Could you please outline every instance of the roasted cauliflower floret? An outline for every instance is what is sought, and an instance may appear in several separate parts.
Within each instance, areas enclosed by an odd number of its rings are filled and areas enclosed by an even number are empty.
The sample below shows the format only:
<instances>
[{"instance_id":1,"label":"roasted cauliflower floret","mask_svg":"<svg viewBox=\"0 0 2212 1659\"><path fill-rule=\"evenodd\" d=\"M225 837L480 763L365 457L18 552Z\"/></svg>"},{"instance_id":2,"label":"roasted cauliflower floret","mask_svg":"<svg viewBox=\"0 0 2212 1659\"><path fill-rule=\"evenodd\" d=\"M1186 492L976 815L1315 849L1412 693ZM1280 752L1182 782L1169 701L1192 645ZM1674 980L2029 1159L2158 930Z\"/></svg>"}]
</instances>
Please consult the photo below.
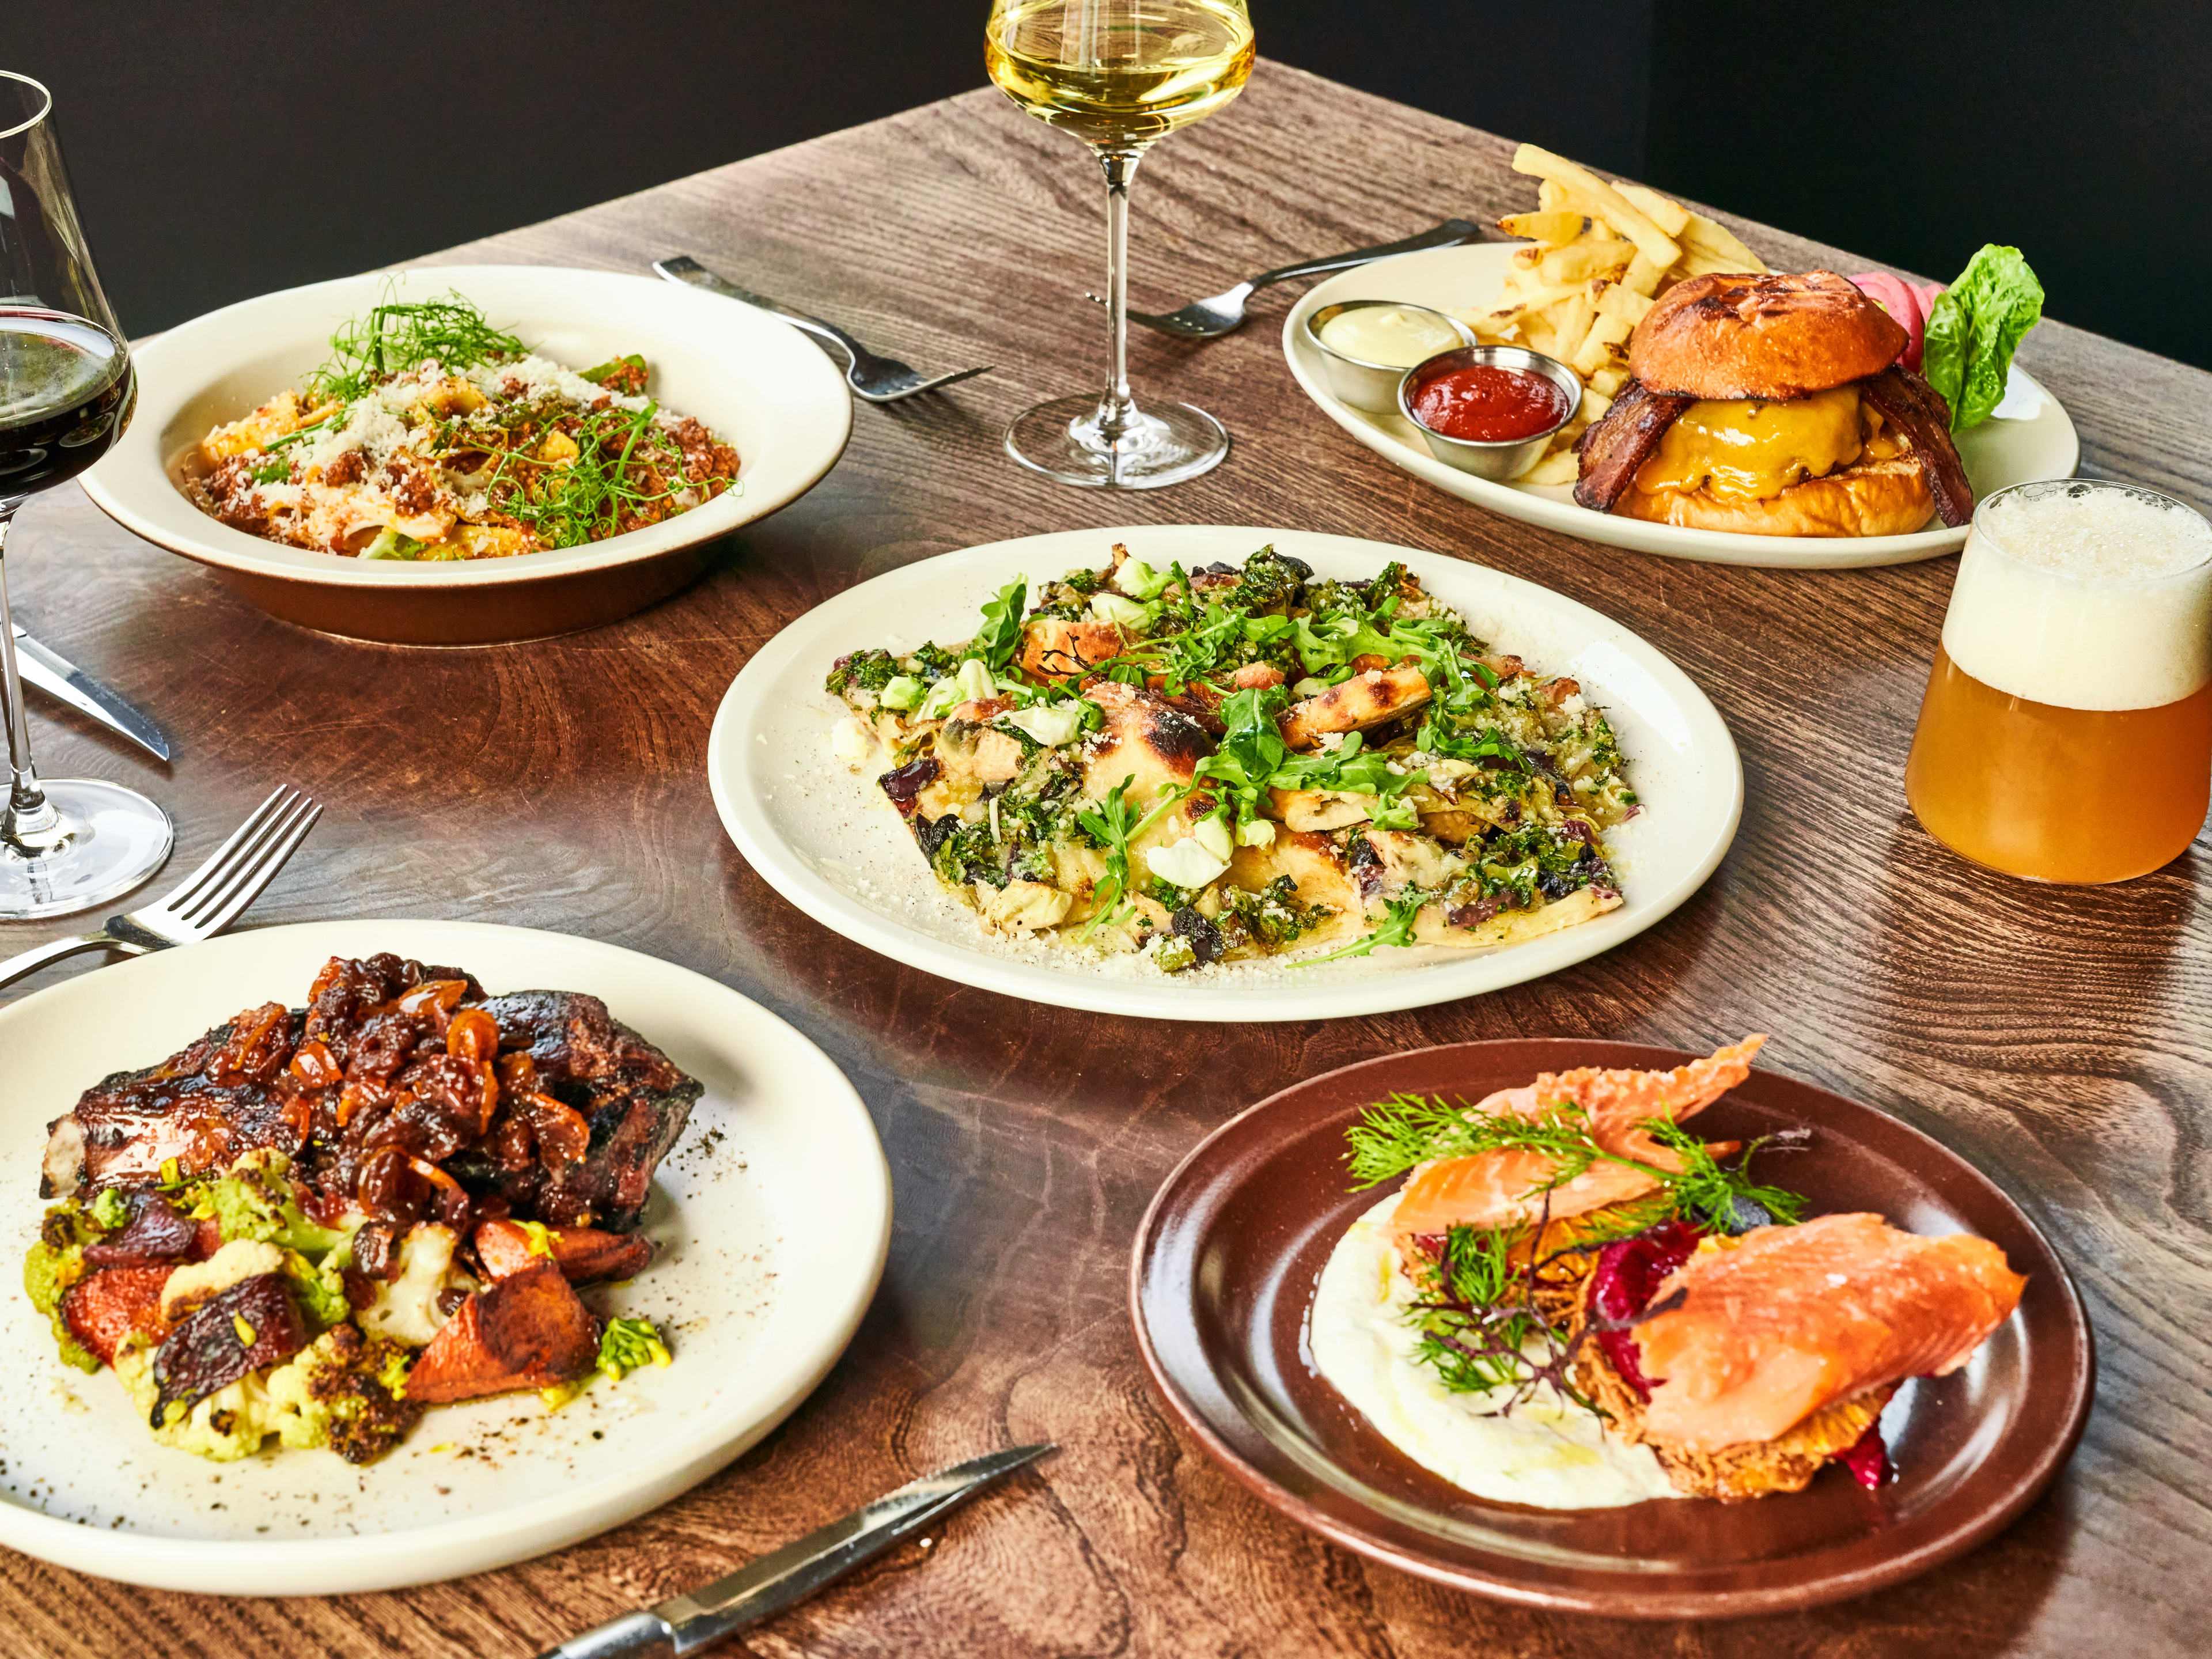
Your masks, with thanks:
<instances>
[{"instance_id":1,"label":"roasted cauliflower floret","mask_svg":"<svg viewBox=\"0 0 2212 1659\"><path fill-rule=\"evenodd\" d=\"M399 1344L365 1339L352 1325L339 1325L285 1364L242 1376L151 1431L161 1444L221 1462L253 1455L272 1435L290 1449L331 1449L354 1464L374 1461L408 1432L422 1409L404 1401L403 1383L410 1352ZM142 1413L150 1414L160 1391L153 1372L154 1350L142 1344L127 1346L116 1357L115 1374Z\"/></svg>"},{"instance_id":2,"label":"roasted cauliflower floret","mask_svg":"<svg viewBox=\"0 0 2212 1659\"><path fill-rule=\"evenodd\" d=\"M399 1274L392 1280L378 1283L375 1302L356 1314L358 1323L372 1336L396 1340L418 1347L428 1344L449 1317L437 1306L441 1295L449 1289L471 1290L473 1282L453 1266L457 1238L452 1230L437 1223L421 1223L410 1229L400 1246Z\"/></svg>"}]
</instances>

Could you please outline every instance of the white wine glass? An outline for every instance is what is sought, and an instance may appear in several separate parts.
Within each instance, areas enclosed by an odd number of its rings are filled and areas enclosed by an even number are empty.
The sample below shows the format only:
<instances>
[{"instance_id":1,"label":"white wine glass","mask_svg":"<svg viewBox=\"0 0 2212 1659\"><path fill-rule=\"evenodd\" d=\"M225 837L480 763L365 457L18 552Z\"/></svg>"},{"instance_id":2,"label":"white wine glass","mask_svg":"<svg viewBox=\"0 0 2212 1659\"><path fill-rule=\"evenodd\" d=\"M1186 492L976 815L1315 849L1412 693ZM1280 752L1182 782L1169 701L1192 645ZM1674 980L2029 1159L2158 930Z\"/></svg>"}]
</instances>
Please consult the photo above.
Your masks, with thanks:
<instances>
[{"instance_id":1,"label":"white wine glass","mask_svg":"<svg viewBox=\"0 0 2212 1659\"><path fill-rule=\"evenodd\" d=\"M105 453L122 434L136 406L136 380L124 337L98 282L78 222L45 87L26 76L0 71L0 717L4 717L9 774L5 806L0 806L0 921L92 908L137 886L159 868L172 846L171 822L157 805L136 792L99 780L40 780L31 758L28 723L9 613L6 556L13 515L31 495L74 478Z\"/></svg>"},{"instance_id":2,"label":"white wine glass","mask_svg":"<svg viewBox=\"0 0 2212 1659\"><path fill-rule=\"evenodd\" d=\"M1144 489L1176 483L1211 471L1228 454L1230 437L1217 419L1194 406L1173 402L1139 410L1130 391L1127 365L1127 262L1129 184L1152 143L1222 107L1239 93L1253 66L1253 33L1243 0L996 0L987 31L987 67L994 82L1026 112L1083 141L1100 160L1108 186L1109 375L1102 395L1061 398L1026 410L1008 426L1005 445L1014 460L1065 483L1091 487Z\"/></svg>"}]
</instances>

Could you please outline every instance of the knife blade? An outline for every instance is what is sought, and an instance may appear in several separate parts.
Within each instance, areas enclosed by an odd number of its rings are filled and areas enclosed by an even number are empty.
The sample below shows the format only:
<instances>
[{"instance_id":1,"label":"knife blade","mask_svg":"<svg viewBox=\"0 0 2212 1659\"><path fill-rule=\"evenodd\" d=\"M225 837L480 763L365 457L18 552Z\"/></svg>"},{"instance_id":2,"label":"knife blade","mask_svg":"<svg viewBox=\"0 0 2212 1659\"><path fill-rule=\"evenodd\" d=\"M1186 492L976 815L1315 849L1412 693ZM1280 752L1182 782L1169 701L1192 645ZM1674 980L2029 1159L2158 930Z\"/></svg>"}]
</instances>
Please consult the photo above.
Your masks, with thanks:
<instances>
[{"instance_id":1,"label":"knife blade","mask_svg":"<svg viewBox=\"0 0 2212 1659\"><path fill-rule=\"evenodd\" d=\"M166 763L171 759L171 750L166 736L151 719L125 699L29 636L20 624L10 624L22 680L124 735Z\"/></svg>"},{"instance_id":2,"label":"knife blade","mask_svg":"<svg viewBox=\"0 0 2212 1659\"><path fill-rule=\"evenodd\" d=\"M731 1633L760 1623L827 1586L1011 1474L1057 1449L1050 1444L1033 1444L988 1454L919 1479L704 1587L586 1631L539 1656L538 1659L679 1659Z\"/></svg>"}]
</instances>

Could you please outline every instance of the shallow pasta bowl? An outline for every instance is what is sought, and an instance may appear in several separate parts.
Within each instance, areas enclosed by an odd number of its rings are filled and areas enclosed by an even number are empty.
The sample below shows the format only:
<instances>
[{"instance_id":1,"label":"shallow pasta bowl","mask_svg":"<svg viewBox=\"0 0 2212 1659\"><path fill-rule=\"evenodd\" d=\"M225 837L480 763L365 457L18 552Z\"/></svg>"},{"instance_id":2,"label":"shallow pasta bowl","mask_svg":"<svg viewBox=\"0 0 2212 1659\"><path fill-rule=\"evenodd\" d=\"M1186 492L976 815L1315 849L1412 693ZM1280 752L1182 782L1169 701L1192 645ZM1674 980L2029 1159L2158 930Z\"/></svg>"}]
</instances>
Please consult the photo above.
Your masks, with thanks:
<instances>
[{"instance_id":1,"label":"shallow pasta bowl","mask_svg":"<svg viewBox=\"0 0 2212 1659\"><path fill-rule=\"evenodd\" d=\"M140 385L138 410L126 435L82 480L94 503L133 533L208 566L250 602L283 620L346 636L407 644L477 644L540 637L609 623L665 597L696 576L721 538L797 500L835 465L849 435L851 401L834 367L788 324L749 306L637 276L550 267L454 266L355 276L275 293L210 313L133 349ZM498 559L433 563L360 560L267 542L217 522L181 494L173 463L214 426L242 416L326 360L331 332L386 298L427 299L457 291L542 355L578 369L635 351L653 369L647 392L667 409L698 417L738 449L740 487L659 524L597 543Z\"/></svg>"}]
</instances>

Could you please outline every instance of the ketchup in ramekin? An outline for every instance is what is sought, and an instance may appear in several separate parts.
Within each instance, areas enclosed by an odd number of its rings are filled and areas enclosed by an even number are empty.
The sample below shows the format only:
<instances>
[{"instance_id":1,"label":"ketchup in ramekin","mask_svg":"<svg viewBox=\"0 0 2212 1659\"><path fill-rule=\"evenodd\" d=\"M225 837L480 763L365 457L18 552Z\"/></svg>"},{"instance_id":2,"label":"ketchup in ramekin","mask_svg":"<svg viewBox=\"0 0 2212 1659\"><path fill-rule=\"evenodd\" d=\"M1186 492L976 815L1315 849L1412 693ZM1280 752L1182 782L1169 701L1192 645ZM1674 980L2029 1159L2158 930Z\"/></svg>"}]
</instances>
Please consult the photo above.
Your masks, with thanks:
<instances>
[{"instance_id":1,"label":"ketchup in ramekin","mask_svg":"<svg viewBox=\"0 0 2212 1659\"><path fill-rule=\"evenodd\" d=\"M1432 432L1468 441L1492 443L1524 441L1558 428L1568 414L1568 400L1563 390L1547 375L1527 370L1478 362L1449 368L1419 381L1409 389L1408 403L1416 419Z\"/></svg>"}]
</instances>

